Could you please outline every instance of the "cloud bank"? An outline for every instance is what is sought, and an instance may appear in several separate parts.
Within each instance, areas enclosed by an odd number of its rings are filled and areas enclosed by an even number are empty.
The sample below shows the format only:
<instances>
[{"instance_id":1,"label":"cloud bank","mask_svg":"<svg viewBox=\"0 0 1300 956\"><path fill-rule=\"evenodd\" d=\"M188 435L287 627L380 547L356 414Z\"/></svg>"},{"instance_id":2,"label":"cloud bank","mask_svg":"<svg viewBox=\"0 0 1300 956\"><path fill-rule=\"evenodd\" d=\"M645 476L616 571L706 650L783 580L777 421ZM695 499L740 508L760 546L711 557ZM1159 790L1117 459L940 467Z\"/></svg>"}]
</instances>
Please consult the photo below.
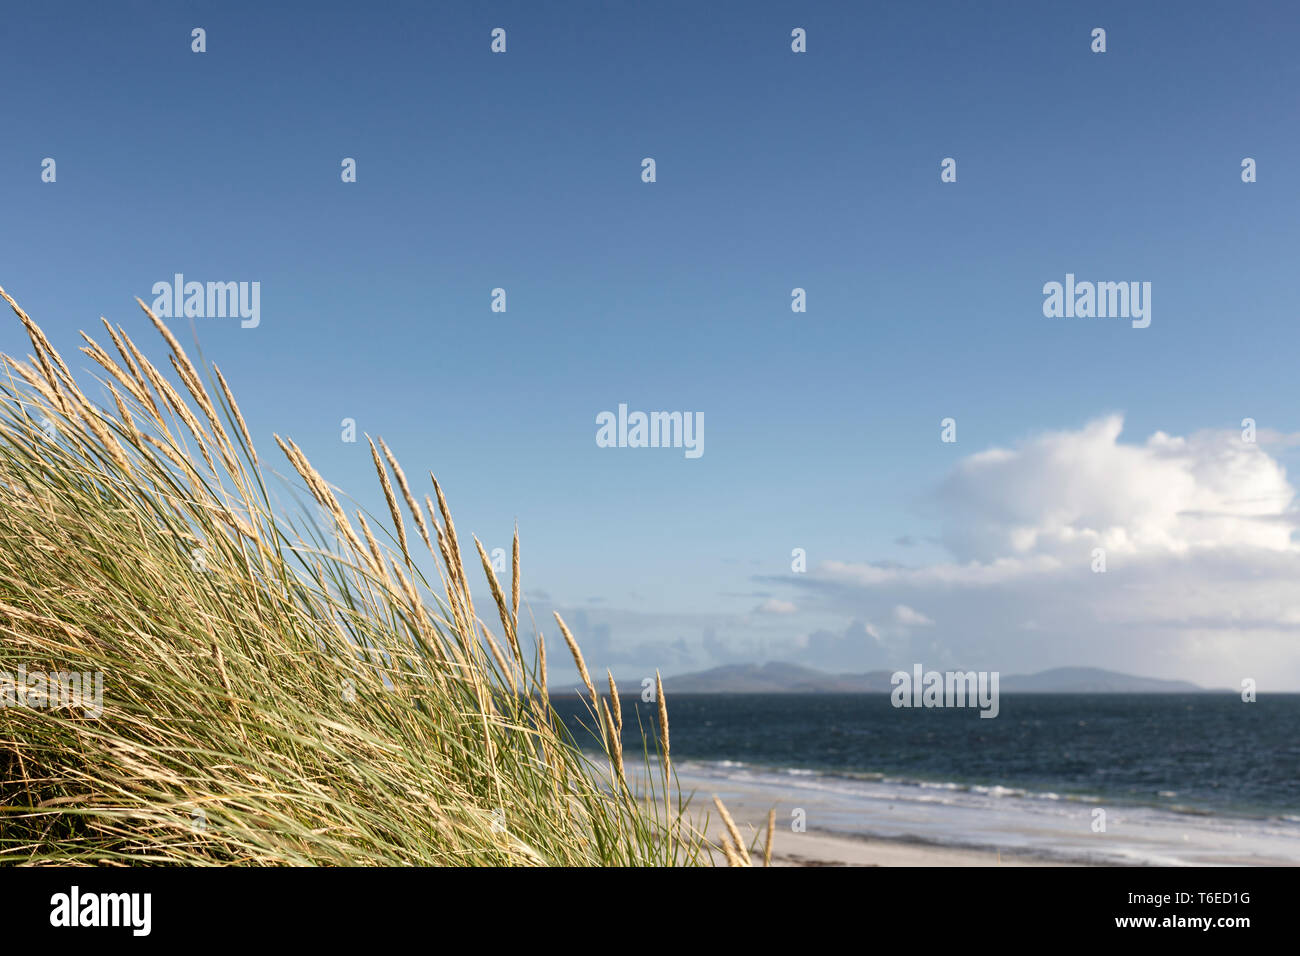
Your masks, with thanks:
<instances>
[{"instance_id":1,"label":"cloud bank","mask_svg":"<svg viewBox=\"0 0 1300 956\"><path fill-rule=\"evenodd\" d=\"M1300 688L1300 548L1296 540L1295 492L1281 464L1259 443L1248 442L1236 431L1203 431L1183 438L1157 432L1141 443L1123 443L1123 416L1109 414L1075 430L1041 434L1011 447L985 450L961 460L938 486L929 502L940 522L940 540L952 559L913 567L828 560L815 568L803 587L848 613L912 626L919 622L898 608L920 608L934 625L912 639L911 652L1006 671L1082 663L1161 676L1184 676L1215 686L1235 686L1248 675L1266 686Z\"/></svg>"},{"instance_id":2,"label":"cloud bank","mask_svg":"<svg viewBox=\"0 0 1300 956\"><path fill-rule=\"evenodd\" d=\"M1124 417L1107 414L1076 429L1041 433L1013 445L978 451L959 460L925 498L932 531L905 535L909 548L925 541L929 563L821 561L800 573L760 577L763 601L746 612L700 616L590 609L573 612L593 640L597 659L633 670L676 672L741 661L790 660L838 672L926 665L1020 672L1070 665L1094 666L1227 688L1253 677L1261 690L1300 690L1300 544L1297 540L1295 490L1273 451L1297 445L1296 437L1261 430L1253 443L1237 431L1202 431L1183 437L1157 432L1144 440L1123 441Z\"/></svg>"}]
</instances>

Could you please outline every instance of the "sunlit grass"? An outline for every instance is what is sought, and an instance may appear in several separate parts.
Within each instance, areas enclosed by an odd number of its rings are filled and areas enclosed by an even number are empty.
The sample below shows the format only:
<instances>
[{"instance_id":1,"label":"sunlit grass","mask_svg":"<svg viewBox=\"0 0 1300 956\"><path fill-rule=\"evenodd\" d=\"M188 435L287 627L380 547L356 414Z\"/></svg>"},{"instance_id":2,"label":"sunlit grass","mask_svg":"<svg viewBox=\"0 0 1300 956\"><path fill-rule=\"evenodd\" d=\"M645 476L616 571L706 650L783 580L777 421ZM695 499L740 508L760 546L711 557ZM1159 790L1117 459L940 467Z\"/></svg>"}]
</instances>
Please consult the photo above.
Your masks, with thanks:
<instances>
[{"instance_id":1,"label":"sunlit grass","mask_svg":"<svg viewBox=\"0 0 1300 956\"><path fill-rule=\"evenodd\" d=\"M58 707L11 704L0 709L0 861L12 863L154 863L276 865L654 865L708 863L705 842L687 823L666 750L656 738L635 795L624 782L618 697L590 692L598 747L608 767L591 766L550 706L542 635L520 632L518 535L508 592L478 547L488 588L491 625L476 612L454 525L437 482L421 504L386 446L371 447L390 513L383 519L345 511L342 498L292 441L276 439L292 467L288 479L313 505L295 519L276 511L244 421L219 369L195 366L158 319L173 368L165 376L121 329L105 324L107 349L87 337L84 352L103 370L93 403L40 329L0 290L24 325L35 349L25 362L5 356L0 400L0 672L101 672L104 710L97 718L81 702ZM659 736L667 744L667 712L661 709ZM556 620L579 662L576 641Z\"/></svg>"}]
</instances>

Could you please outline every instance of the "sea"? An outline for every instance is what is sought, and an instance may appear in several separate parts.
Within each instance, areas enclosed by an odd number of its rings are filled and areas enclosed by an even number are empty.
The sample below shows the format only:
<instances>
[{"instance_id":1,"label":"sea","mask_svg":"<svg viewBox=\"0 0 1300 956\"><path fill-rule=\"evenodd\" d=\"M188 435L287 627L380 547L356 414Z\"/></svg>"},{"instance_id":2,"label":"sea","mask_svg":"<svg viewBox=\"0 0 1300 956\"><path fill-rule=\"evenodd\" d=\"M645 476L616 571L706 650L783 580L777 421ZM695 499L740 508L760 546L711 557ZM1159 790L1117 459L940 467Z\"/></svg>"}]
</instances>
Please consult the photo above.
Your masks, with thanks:
<instances>
[{"instance_id":1,"label":"sea","mask_svg":"<svg viewBox=\"0 0 1300 956\"><path fill-rule=\"evenodd\" d=\"M1023 853L1063 861L1137 865L1300 864L1300 695L1262 695L1252 703L1230 693L1188 694L1001 694L999 714L991 719L965 708L894 708L888 694L721 694L668 696L671 752L683 785L707 803L713 794L744 804L776 807L781 820L836 834ZM629 763L642 753L641 726L647 730L653 755L656 704L624 696L624 746ZM555 705L580 744L590 745L592 722L583 698L555 697Z\"/></svg>"}]
</instances>

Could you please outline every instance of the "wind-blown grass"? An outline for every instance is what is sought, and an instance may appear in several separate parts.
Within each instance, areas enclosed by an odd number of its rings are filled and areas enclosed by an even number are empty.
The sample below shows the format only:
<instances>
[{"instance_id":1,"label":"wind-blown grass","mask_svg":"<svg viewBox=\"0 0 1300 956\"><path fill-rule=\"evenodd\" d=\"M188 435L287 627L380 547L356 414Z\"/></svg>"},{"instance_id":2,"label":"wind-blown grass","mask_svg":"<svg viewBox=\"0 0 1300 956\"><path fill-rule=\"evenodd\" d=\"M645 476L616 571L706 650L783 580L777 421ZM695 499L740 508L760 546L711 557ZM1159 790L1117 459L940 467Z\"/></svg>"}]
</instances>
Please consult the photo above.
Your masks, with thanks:
<instances>
[{"instance_id":1,"label":"wind-blown grass","mask_svg":"<svg viewBox=\"0 0 1300 956\"><path fill-rule=\"evenodd\" d=\"M497 620L488 625L476 611L454 523L436 480L422 507L386 444L369 446L390 514L385 521L348 511L294 441L275 437L300 486L326 518L316 526L277 514L244 419L219 368L196 368L171 332L141 303L167 344L172 375L164 375L122 329L105 322L107 349L84 333L84 351L101 369L102 405L88 398L53 345L2 288L33 343L26 362L5 356L0 400L0 673L102 672L104 710L96 718L81 701L42 701L38 688L0 708L0 862L49 864L635 865L708 863L707 842L687 822L668 756L667 714L660 685L659 733L636 795L625 782L617 691L598 696L571 632L556 618L591 696L593 722L609 769L591 766L550 706L543 638L521 639L518 532L508 593L475 539ZM411 554L418 537L432 561Z\"/></svg>"}]
</instances>

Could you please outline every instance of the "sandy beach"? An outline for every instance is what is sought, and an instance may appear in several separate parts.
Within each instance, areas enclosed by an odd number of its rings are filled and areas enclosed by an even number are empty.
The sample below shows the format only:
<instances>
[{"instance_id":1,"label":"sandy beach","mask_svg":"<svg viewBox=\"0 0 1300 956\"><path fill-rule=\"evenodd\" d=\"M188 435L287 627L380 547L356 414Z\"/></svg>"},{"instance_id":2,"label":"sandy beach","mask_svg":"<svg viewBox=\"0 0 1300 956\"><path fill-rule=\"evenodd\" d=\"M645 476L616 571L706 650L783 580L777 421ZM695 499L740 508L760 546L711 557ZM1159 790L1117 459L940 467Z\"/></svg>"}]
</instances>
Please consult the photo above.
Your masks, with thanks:
<instances>
[{"instance_id":1,"label":"sandy beach","mask_svg":"<svg viewBox=\"0 0 1300 956\"><path fill-rule=\"evenodd\" d=\"M1300 862L1300 837L1294 826L1232 818L1213 818L1155 812L1143 808L1111 806L1104 833L1091 829L1095 810L1089 802L1029 799L1007 794L970 794L938 788L894 787L878 784L845 784L816 777L686 763L677 769L683 792L692 795L689 811L716 844L724 826L712 802L715 795L723 801L749 845L756 846L761 861L769 810L776 810L773 865L820 866L1293 866Z\"/></svg>"},{"instance_id":2,"label":"sandy beach","mask_svg":"<svg viewBox=\"0 0 1300 956\"><path fill-rule=\"evenodd\" d=\"M771 860L773 866L808 866L967 867L992 866L1070 866L1087 864L1052 861L1023 853L941 846L907 841L845 835L812 828L799 832L792 829L788 821L783 824L779 812ZM736 799L734 793L726 805L747 843L757 836L754 864L762 865L769 806L762 806L750 799ZM721 842L725 826L713 806L711 792L702 785L707 782L688 777L688 782L701 785L691 808L697 827L707 818L707 833L715 844ZM714 859L725 866L725 860L719 852Z\"/></svg>"},{"instance_id":3,"label":"sandy beach","mask_svg":"<svg viewBox=\"0 0 1300 956\"><path fill-rule=\"evenodd\" d=\"M1023 855L913 844L878 839L845 837L817 831L791 832L777 831L772 859L772 866L980 867L985 866L1077 866L1082 864L1053 862ZM746 838L756 831L761 833L766 825L765 819L736 819ZM715 841L719 838L721 823L717 820L708 832ZM761 864L763 856L760 852L754 856L754 864Z\"/></svg>"}]
</instances>

